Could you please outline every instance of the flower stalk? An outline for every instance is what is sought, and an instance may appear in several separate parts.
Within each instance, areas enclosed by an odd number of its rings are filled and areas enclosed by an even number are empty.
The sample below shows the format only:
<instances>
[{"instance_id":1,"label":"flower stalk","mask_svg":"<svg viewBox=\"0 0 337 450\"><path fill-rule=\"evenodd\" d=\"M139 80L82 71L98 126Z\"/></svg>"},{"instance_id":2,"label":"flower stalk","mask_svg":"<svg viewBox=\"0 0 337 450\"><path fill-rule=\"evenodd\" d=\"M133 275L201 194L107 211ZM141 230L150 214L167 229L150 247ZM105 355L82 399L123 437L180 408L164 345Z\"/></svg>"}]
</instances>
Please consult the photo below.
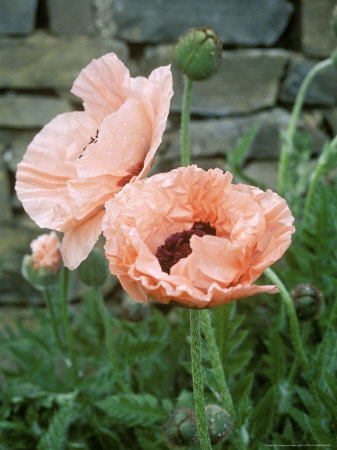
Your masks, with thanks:
<instances>
[{"instance_id":1,"label":"flower stalk","mask_svg":"<svg viewBox=\"0 0 337 450\"><path fill-rule=\"evenodd\" d=\"M68 291L70 279L71 272L67 268L63 266L62 271L62 314L65 330L67 342L69 359L70 359L71 366L73 377L73 381L75 385L78 383L78 371L76 358L74 348L74 343L73 336L70 324L68 312Z\"/></svg>"},{"instance_id":2,"label":"flower stalk","mask_svg":"<svg viewBox=\"0 0 337 450\"><path fill-rule=\"evenodd\" d=\"M302 366L305 370L309 369L308 361L304 351L303 344L301 338L298 321L294 305L290 296L286 288L283 283L273 270L269 268L267 268L264 273L270 281L278 287L281 296L286 306L288 314L292 338L296 353Z\"/></svg>"},{"instance_id":3,"label":"flower stalk","mask_svg":"<svg viewBox=\"0 0 337 450\"><path fill-rule=\"evenodd\" d=\"M285 192L285 181L289 156L293 149L293 142L297 124L308 88L312 80L319 72L332 65L333 63L332 58L327 59L322 61L313 66L304 79L297 95L295 103L293 108L289 125L285 133L281 148L279 165L278 176L278 192L280 196L284 196Z\"/></svg>"},{"instance_id":4,"label":"flower stalk","mask_svg":"<svg viewBox=\"0 0 337 450\"><path fill-rule=\"evenodd\" d=\"M57 324L57 323L53 306L50 291L46 288L43 292L43 293L47 306L50 317L53 330L55 339L60 352L63 353L64 350Z\"/></svg>"},{"instance_id":5,"label":"flower stalk","mask_svg":"<svg viewBox=\"0 0 337 450\"><path fill-rule=\"evenodd\" d=\"M187 167L190 163L189 138L189 128L190 112L191 92L193 84L192 80L185 76L184 77L184 85L183 100L181 118L181 162L182 166Z\"/></svg>"},{"instance_id":6,"label":"flower stalk","mask_svg":"<svg viewBox=\"0 0 337 450\"><path fill-rule=\"evenodd\" d=\"M212 449L209 436L205 408L205 403L203 387L201 352L200 319L200 311L198 310L190 309L190 321L191 343L192 376L193 382L193 389L195 408L197 419L200 442L201 449L204 450Z\"/></svg>"},{"instance_id":7,"label":"flower stalk","mask_svg":"<svg viewBox=\"0 0 337 450\"><path fill-rule=\"evenodd\" d=\"M201 336L200 311L191 309L190 314L191 351L192 377L195 408L196 415L201 448L203 450L207 450L212 448L211 446L206 416L205 403L203 385L201 350ZM184 86L183 101L181 119L181 162L182 166L187 166L190 162L189 135L190 106L191 92L193 81L185 76L184 79Z\"/></svg>"}]
</instances>

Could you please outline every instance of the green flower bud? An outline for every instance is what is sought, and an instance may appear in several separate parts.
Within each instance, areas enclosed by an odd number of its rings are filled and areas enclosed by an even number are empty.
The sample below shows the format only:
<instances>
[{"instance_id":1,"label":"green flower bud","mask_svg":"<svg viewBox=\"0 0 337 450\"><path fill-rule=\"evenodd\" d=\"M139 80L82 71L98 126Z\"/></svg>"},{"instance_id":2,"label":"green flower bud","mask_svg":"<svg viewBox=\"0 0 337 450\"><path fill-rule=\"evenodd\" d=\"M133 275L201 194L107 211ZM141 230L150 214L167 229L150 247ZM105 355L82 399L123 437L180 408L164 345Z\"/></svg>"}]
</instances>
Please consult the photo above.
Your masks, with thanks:
<instances>
[{"instance_id":1,"label":"green flower bud","mask_svg":"<svg viewBox=\"0 0 337 450\"><path fill-rule=\"evenodd\" d=\"M46 267L35 268L33 261L33 256L29 255L25 255L23 259L22 266L22 274L25 279L32 285L36 288L40 290L44 290L51 287L55 286L58 280L58 273Z\"/></svg>"},{"instance_id":2,"label":"green flower bud","mask_svg":"<svg viewBox=\"0 0 337 450\"><path fill-rule=\"evenodd\" d=\"M208 424L208 429L211 442L212 445L215 445L225 440L231 432L233 428L233 424L232 419L228 412L224 409L215 404L211 404L206 407L206 416Z\"/></svg>"},{"instance_id":3,"label":"green flower bud","mask_svg":"<svg viewBox=\"0 0 337 450\"><path fill-rule=\"evenodd\" d=\"M170 448L177 448L182 447L191 446L197 443L199 439L198 434L197 426L197 422L195 414L189 408L179 407L172 410L169 415L165 425L164 434L165 439L167 443Z\"/></svg>"},{"instance_id":4,"label":"green flower bud","mask_svg":"<svg viewBox=\"0 0 337 450\"><path fill-rule=\"evenodd\" d=\"M295 308L298 319L302 321L313 320L319 315L322 308L323 302L323 296L321 292L314 286L307 283L303 283L296 286L291 292L291 296L294 303Z\"/></svg>"},{"instance_id":5,"label":"green flower bud","mask_svg":"<svg viewBox=\"0 0 337 450\"><path fill-rule=\"evenodd\" d=\"M192 80L205 80L215 73L219 65L221 58L221 44L215 31L207 27L195 28L188 31L180 37L174 49L174 60L177 66L186 76Z\"/></svg>"},{"instance_id":6,"label":"green flower bud","mask_svg":"<svg viewBox=\"0 0 337 450\"><path fill-rule=\"evenodd\" d=\"M94 287L98 287L104 284L108 276L109 271L107 261L106 259L98 249L94 248L85 261L82 262L78 268L78 275L81 281L86 285Z\"/></svg>"}]
</instances>

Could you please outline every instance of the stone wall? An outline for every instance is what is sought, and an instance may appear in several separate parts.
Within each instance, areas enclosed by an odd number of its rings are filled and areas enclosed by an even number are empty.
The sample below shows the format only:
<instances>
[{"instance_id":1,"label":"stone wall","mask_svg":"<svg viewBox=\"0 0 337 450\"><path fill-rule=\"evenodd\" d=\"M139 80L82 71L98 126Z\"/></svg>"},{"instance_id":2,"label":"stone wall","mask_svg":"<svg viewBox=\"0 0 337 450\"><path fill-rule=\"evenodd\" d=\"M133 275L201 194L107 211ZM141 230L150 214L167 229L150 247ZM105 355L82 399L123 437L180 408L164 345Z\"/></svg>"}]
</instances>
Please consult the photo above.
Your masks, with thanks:
<instances>
[{"instance_id":1,"label":"stone wall","mask_svg":"<svg viewBox=\"0 0 337 450\"><path fill-rule=\"evenodd\" d=\"M223 45L222 63L218 72L211 80L194 84L193 90L191 136L193 161L205 168L216 167L226 168L226 153L234 150L237 140L258 121L262 124L246 159L246 173L268 186L275 187L276 169L279 147L279 133L289 122L289 113L301 80L314 63L330 55L337 42L330 29L331 13L336 1L325 0L138 0L2 0L0 19L0 257L5 260L5 271L0 282L0 301L6 303L25 302L30 296L28 286L18 278L22 255L28 251L31 239L41 232L23 212L14 192L15 169L28 144L39 129L57 114L79 108L79 102L69 91L73 81L81 69L92 59L110 51L115 52L130 69L133 76L140 74L148 75L154 67L171 63L172 43L188 28L207 25L213 27L222 39ZM301 126L311 134L313 152L317 152L328 137L337 132L337 76L332 68L321 74L313 84L307 97ZM173 66L175 93L164 141L152 172L172 169L179 164L179 136L178 132L182 85L182 77Z\"/></svg>"}]
</instances>

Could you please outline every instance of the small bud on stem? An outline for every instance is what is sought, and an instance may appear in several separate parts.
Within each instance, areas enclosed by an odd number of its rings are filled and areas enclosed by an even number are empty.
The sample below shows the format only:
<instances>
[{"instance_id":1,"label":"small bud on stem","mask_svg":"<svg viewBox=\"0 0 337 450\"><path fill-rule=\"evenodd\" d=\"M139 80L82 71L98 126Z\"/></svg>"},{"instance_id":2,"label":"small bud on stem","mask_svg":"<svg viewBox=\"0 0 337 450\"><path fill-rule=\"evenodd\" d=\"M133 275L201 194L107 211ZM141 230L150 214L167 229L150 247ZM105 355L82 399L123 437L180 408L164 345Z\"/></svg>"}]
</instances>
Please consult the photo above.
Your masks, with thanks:
<instances>
[{"instance_id":1,"label":"small bud on stem","mask_svg":"<svg viewBox=\"0 0 337 450\"><path fill-rule=\"evenodd\" d=\"M303 283L296 286L291 292L291 297L294 303L295 308L298 319L302 321L313 320L319 315L322 308L323 302L323 296L321 292L314 286L307 283Z\"/></svg>"},{"instance_id":2,"label":"small bud on stem","mask_svg":"<svg viewBox=\"0 0 337 450\"><path fill-rule=\"evenodd\" d=\"M207 27L200 28L195 28L188 31L179 38L174 50L174 60L177 66L186 76L192 80L205 80L215 73L219 65L221 58L221 44L215 31Z\"/></svg>"},{"instance_id":3,"label":"small bud on stem","mask_svg":"<svg viewBox=\"0 0 337 450\"><path fill-rule=\"evenodd\" d=\"M167 443L170 448L178 448L182 447L191 446L197 443L199 439L198 435L197 422L195 414L190 409L183 407L179 407L172 410L169 415L165 425L164 436Z\"/></svg>"},{"instance_id":4,"label":"small bud on stem","mask_svg":"<svg viewBox=\"0 0 337 450\"><path fill-rule=\"evenodd\" d=\"M206 414L208 425L208 429L212 446L215 445L225 440L231 432L233 428L233 424L232 419L228 412L224 409L215 404L211 404L206 407Z\"/></svg>"}]
</instances>

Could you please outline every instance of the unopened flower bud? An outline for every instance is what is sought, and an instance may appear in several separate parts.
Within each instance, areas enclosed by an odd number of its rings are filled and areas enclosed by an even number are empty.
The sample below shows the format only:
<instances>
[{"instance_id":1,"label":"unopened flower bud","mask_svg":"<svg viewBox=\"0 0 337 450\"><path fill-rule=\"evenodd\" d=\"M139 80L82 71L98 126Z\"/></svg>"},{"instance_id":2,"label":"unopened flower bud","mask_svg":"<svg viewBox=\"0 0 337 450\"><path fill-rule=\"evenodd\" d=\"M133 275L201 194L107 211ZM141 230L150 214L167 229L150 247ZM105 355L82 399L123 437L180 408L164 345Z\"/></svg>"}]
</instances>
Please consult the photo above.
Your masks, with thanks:
<instances>
[{"instance_id":1,"label":"unopened flower bud","mask_svg":"<svg viewBox=\"0 0 337 450\"><path fill-rule=\"evenodd\" d=\"M311 320L317 317L321 310L323 303L323 296L321 292L314 286L307 283L303 283L296 286L291 292L291 296L294 303L295 308L298 319L302 321Z\"/></svg>"},{"instance_id":2,"label":"unopened flower bud","mask_svg":"<svg viewBox=\"0 0 337 450\"><path fill-rule=\"evenodd\" d=\"M25 279L32 285L37 289L42 290L53 287L57 283L58 279L58 274L52 270L47 268L43 267L36 269L34 265L33 258L31 255L25 255L23 259L22 266L22 274Z\"/></svg>"},{"instance_id":3,"label":"unopened flower bud","mask_svg":"<svg viewBox=\"0 0 337 450\"><path fill-rule=\"evenodd\" d=\"M25 279L31 283L35 287L39 289L45 289L51 287L56 284L61 263L60 244L59 240L55 232L41 235L30 243L32 254L24 256L22 267L22 273Z\"/></svg>"},{"instance_id":4,"label":"unopened flower bud","mask_svg":"<svg viewBox=\"0 0 337 450\"><path fill-rule=\"evenodd\" d=\"M172 410L169 415L165 425L164 436L167 443L170 448L177 448L182 447L191 446L197 443L199 439L197 427L197 422L195 414L189 408L179 407Z\"/></svg>"},{"instance_id":5,"label":"unopened flower bud","mask_svg":"<svg viewBox=\"0 0 337 450\"><path fill-rule=\"evenodd\" d=\"M78 268L78 275L81 281L86 285L94 287L98 287L104 284L108 276L108 266L106 258L103 255L98 249L94 248L85 261L82 262Z\"/></svg>"},{"instance_id":6,"label":"unopened flower bud","mask_svg":"<svg viewBox=\"0 0 337 450\"><path fill-rule=\"evenodd\" d=\"M206 407L206 416L208 424L208 429L211 442L212 445L215 445L225 440L231 432L233 428L233 424L232 419L229 413L224 409L215 404L211 404Z\"/></svg>"},{"instance_id":7,"label":"unopened flower bud","mask_svg":"<svg viewBox=\"0 0 337 450\"><path fill-rule=\"evenodd\" d=\"M221 59L221 44L215 31L207 27L200 28L195 28L188 31L179 38L174 50L174 60L177 66L186 76L192 80L204 80L210 77L217 69Z\"/></svg>"}]
</instances>

